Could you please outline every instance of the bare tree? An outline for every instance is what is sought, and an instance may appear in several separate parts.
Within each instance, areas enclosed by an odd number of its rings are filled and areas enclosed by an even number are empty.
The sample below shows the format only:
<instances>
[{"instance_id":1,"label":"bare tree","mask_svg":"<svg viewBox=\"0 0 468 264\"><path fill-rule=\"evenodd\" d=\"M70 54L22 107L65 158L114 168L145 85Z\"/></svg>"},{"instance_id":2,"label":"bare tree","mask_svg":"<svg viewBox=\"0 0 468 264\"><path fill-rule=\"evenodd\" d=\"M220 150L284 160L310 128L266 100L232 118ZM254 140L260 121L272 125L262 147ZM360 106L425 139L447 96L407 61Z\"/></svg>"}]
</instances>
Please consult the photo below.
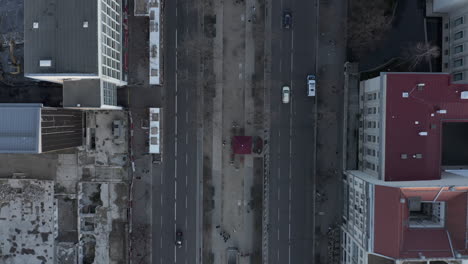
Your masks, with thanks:
<instances>
[{"instance_id":1,"label":"bare tree","mask_svg":"<svg viewBox=\"0 0 468 264\"><path fill-rule=\"evenodd\" d=\"M356 0L351 2L351 12L348 21L348 44L355 54L358 55L364 51L374 47L375 44L382 39L391 27L393 21L394 13L396 9L396 5L388 5L389 1L381 0L368 1L366 0Z\"/></svg>"},{"instance_id":2,"label":"bare tree","mask_svg":"<svg viewBox=\"0 0 468 264\"><path fill-rule=\"evenodd\" d=\"M408 69L409 71L413 71L419 64L425 61L430 63L430 60L434 58L438 58L440 55L440 48L437 46L430 43L424 43L420 42L415 45L408 48L406 52L405 59L405 61L409 63Z\"/></svg>"}]
</instances>

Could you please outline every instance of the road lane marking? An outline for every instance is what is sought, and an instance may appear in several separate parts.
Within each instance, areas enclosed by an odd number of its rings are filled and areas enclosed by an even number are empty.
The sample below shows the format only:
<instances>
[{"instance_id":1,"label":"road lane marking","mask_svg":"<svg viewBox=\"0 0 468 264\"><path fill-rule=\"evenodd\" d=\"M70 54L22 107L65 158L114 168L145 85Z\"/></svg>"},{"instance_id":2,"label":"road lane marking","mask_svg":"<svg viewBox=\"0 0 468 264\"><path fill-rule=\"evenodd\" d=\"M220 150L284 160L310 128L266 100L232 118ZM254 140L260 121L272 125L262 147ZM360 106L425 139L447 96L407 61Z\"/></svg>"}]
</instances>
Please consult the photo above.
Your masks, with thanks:
<instances>
[{"instance_id":1,"label":"road lane marking","mask_svg":"<svg viewBox=\"0 0 468 264\"><path fill-rule=\"evenodd\" d=\"M174 243L174 263L177 263L177 257L176 250L177 252L177 247ZM174 231L173 233L174 235L177 231L176 223L174 223Z\"/></svg>"},{"instance_id":2,"label":"road lane marking","mask_svg":"<svg viewBox=\"0 0 468 264\"><path fill-rule=\"evenodd\" d=\"M187 195L185 198L185 209L189 208L187 207L188 203Z\"/></svg>"},{"instance_id":3,"label":"road lane marking","mask_svg":"<svg viewBox=\"0 0 468 264\"><path fill-rule=\"evenodd\" d=\"M291 49L294 50L294 30L291 30Z\"/></svg>"},{"instance_id":4,"label":"road lane marking","mask_svg":"<svg viewBox=\"0 0 468 264\"><path fill-rule=\"evenodd\" d=\"M186 153L185 157L186 165L188 165L188 154Z\"/></svg>"},{"instance_id":5,"label":"road lane marking","mask_svg":"<svg viewBox=\"0 0 468 264\"><path fill-rule=\"evenodd\" d=\"M292 39L291 42L291 53L290 51L291 55L290 53L291 57L291 67L290 65L291 75L293 72L293 66L294 50L293 46L294 44L294 39L293 35L294 31L292 31L291 34L292 37L290 38Z\"/></svg>"},{"instance_id":6,"label":"road lane marking","mask_svg":"<svg viewBox=\"0 0 468 264\"><path fill-rule=\"evenodd\" d=\"M186 144L188 144L188 133L186 133Z\"/></svg>"}]
</instances>

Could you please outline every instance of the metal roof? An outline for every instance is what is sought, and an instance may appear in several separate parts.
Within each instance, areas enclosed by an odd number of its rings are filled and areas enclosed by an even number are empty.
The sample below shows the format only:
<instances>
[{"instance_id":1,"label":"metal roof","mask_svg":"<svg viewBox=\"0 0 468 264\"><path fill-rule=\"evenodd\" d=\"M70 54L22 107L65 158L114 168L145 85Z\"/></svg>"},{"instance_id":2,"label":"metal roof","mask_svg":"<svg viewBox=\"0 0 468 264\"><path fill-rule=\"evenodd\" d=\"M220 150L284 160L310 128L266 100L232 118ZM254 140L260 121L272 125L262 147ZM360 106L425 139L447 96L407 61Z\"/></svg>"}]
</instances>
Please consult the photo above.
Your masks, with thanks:
<instances>
[{"instance_id":1,"label":"metal roof","mask_svg":"<svg viewBox=\"0 0 468 264\"><path fill-rule=\"evenodd\" d=\"M467 251L467 240L465 236L467 229L466 223L467 215L468 187L456 187L452 189L448 187L434 187L400 188L381 186L375 186L374 215L374 229L371 234L374 238L374 252L386 256L398 259L405 258L420 258L419 252L427 258L442 258L453 257L451 247L462 254ZM445 202L445 225L441 228L412 228L408 226L409 218L409 204L408 200L413 197L418 197L423 201L434 201Z\"/></svg>"},{"instance_id":2,"label":"metal roof","mask_svg":"<svg viewBox=\"0 0 468 264\"><path fill-rule=\"evenodd\" d=\"M64 81L63 88L63 107L76 107L80 104L80 107L101 107L101 83L100 79L81 79L83 80L69 81Z\"/></svg>"},{"instance_id":3,"label":"metal roof","mask_svg":"<svg viewBox=\"0 0 468 264\"><path fill-rule=\"evenodd\" d=\"M0 153L41 153L40 144L40 119L42 104L0 104Z\"/></svg>"},{"instance_id":4,"label":"metal roof","mask_svg":"<svg viewBox=\"0 0 468 264\"><path fill-rule=\"evenodd\" d=\"M85 74L98 74L98 67L97 8L97 0L68 0L64 1L56 0L24 0L24 70L26 74L62 74L66 73ZM39 67L40 60L51 60L51 67ZM88 21L88 28L83 27L83 23ZM32 27L36 22L37 28Z\"/></svg>"},{"instance_id":5,"label":"metal roof","mask_svg":"<svg viewBox=\"0 0 468 264\"><path fill-rule=\"evenodd\" d=\"M441 178L442 125L447 122L468 122L468 101L460 98L461 91L468 91L468 85L460 85L451 83L450 74L396 73L383 73L384 81L385 103L386 107L382 107L384 117L385 171L385 181L394 181L437 180ZM407 158L401 158L405 153Z\"/></svg>"}]
</instances>

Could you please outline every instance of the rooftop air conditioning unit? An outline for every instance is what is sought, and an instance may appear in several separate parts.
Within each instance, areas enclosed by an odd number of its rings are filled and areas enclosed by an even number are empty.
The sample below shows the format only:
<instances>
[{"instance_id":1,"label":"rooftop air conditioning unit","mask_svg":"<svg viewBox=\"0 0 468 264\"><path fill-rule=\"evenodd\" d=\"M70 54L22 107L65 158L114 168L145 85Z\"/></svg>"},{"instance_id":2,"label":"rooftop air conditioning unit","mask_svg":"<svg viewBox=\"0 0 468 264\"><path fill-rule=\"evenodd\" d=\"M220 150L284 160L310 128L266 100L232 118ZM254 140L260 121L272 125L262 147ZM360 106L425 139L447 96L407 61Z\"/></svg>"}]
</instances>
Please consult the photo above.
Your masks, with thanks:
<instances>
[{"instance_id":1,"label":"rooftop air conditioning unit","mask_svg":"<svg viewBox=\"0 0 468 264\"><path fill-rule=\"evenodd\" d=\"M51 67L52 60L51 62L51 60L40 60L40 67Z\"/></svg>"},{"instance_id":2,"label":"rooftop air conditioning unit","mask_svg":"<svg viewBox=\"0 0 468 264\"><path fill-rule=\"evenodd\" d=\"M462 91L461 94L460 98L463 99L468 99L468 91Z\"/></svg>"}]
</instances>

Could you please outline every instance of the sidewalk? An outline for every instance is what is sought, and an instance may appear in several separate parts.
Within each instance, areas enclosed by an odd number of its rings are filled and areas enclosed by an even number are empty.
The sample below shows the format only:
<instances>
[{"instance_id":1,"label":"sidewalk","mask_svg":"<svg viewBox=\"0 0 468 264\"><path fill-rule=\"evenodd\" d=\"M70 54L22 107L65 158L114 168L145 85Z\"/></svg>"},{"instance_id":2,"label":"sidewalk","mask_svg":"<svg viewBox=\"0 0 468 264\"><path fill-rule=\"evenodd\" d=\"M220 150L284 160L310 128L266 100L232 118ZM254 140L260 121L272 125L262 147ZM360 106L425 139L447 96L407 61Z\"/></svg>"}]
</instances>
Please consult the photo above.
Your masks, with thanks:
<instances>
[{"instance_id":1,"label":"sidewalk","mask_svg":"<svg viewBox=\"0 0 468 264\"><path fill-rule=\"evenodd\" d=\"M340 233L337 224L341 222L342 204L342 182L341 178L342 168L342 160L343 90L344 81L343 70L346 54L346 31L347 1L339 0L330 0L325 3L321 2L319 6L319 34L317 58L318 62L317 67L318 82L317 87L317 120L316 191L321 194L316 196L315 225L315 263L340 263L340 254L335 251L337 246L339 250L339 243ZM330 226L334 231L328 232ZM329 23L332 18L334 23Z\"/></svg>"},{"instance_id":2,"label":"sidewalk","mask_svg":"<svg viewBox=\"0 0 468 264\"><path fill-rule=\"evenodd\" d=\"M233 135L263 136L263 59L257 59L263 57L263 33L264 29L263 8L256 0L236 1L226 1L215 0L213 13L216 14L216 35L213 45L213 67L215 74L215 86L212 108L205 111L213 115L211 119L205 116L205 129L208 129L204 141L206 151L204 160L205 190L212 190L205 193L204 248L204 263L226 263L226 249L233 246L239 250L239 263L260 263L261 255L261 195L261 191L263 170L263 156L251 154L233 156L231 149L231 139ZM212 193L212 200L206 199ZM211 105L206 100L204 105Z\"/></svg>"}]
</instances>

